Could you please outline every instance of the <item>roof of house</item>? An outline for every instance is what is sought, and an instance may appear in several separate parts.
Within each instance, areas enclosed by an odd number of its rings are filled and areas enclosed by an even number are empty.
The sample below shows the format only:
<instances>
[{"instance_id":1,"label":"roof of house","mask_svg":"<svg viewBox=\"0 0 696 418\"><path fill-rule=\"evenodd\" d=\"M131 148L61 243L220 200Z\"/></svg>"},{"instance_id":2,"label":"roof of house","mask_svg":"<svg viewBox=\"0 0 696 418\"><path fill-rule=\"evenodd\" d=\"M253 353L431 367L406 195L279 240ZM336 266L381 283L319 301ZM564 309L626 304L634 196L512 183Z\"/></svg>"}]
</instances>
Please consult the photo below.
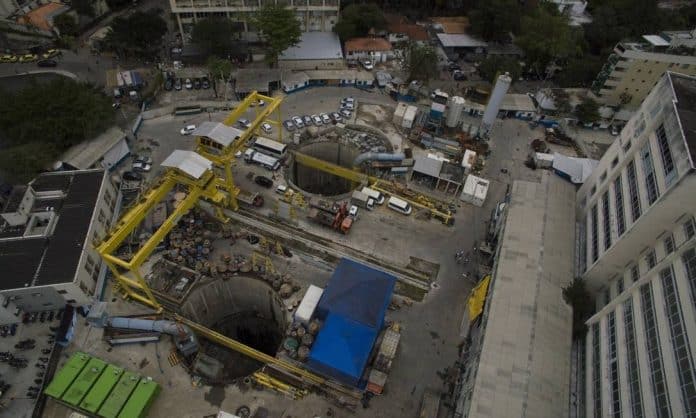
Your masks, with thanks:
<instances>
[{"instance_id":1,"label":"roof of house","mask_svg":"<svg viewBox=\"0 0 696 418\"><path fill-rule=\"evenodd\" d=\"M161 164L163 166L172 168L176 168L196 179L200 179L205 172L212 169L212 162L194 151L174 150Z\"/></svg>"},{"instance_id":2,"label":"roof of house","mask_svg":"<svg viewBox=\"0 0 696 418\"><path fill-rule=\"evenodd\" d=\"M415 163L413 168L413 172L424 174L433 177L438 178L442 169L443 161L436 159L427 157L415 158Z\"/></svg>"},{"instance_id":3,"label":"roof of house","mask_svg":"<svg viewBox=\"0 0 696 418\"><path fill-rule=\"evenodd\" d=\"M440 41L445 48L454 47L452 48L461 47L466 47L470 48L479 47L485 47L488 45L486 42L465 34L452 34L440 33L436 35Z\"/></svg>"},{"instance_id":4,"label":"roof of house","mask_svg":"<svg viewBox=\"0 0 696 418\"><path fill-rule=\"evenodd\" d=\"M492 277L481 323L485 330L481 333L483 340L476 352L480 354L477 366L473 373L473 388L467 416L473 418L513 417L525 416L543 418L568 416L568 408L572 322L572 308L563 301L562 289L573 279L575 240L575 187L552 174L544 173L540 182L515 181L512 186L496 269Z\"/></svg>"},{"instance_id":5,"label":"roof of house","mask_svg":"<svg viewBox=\"0 0 696 418\"><path fill-rule=\"evenodd\" d=\"M407 35L410 40L419 41L426 41L430 39L426 29L422 26L410 23L406 17L402 15L390 14L392 15L384 14L387 21L387 28L390 33L402 33Z\"/></svg>"},{"instance_id":6,"label":"roof of house","mask_svg":"<svg viewBox=\"0 0 696 418\"><path fill-rule=\"evenodd\" d=\"M237 128L228 126L221 123L207 121L209 122L204 122L195 129L192 133L193 136L199 136L206 137L218 143L224 147L228 146L242 135L243 131Z\"/></svg>"},{"instance_id":7,"label":"roof of house","mask_svg":"<svg viewBox=\"0 0 696 418\"><path fill-rule=\"evenodd\" d=\"M54 2L50 2L42 6L41 6L18 18L18 23L25 24L30 24L40 29L50 31L52 28L52 19L59 14L68 11L70 7L61 3Z\"/></svg>"},{"instance_id":8,"label":"roof of house","mask_svg":"<svg viewBox=\"0 0 696 418\"><path fill-rule=\"evenodd\" d=\"M342 59L343 55L340 42L338 35L332 32L304 32L301 36L300 42L296 45L288 48L279 56L278 60L315 60L338 59Z\"/></svg>"},{"instance_id":9,"label":"roof of house","mask_svg":"<svg viewBox=\"0 0 696 418\"><path fill-rule=\"evenodd\" d=\"M376 37L374 38L365 37L363 38L354 38L350 39L345 42L345 49L347 53L351 52L372 51L388 51L392 50L391 44L385 39Z\"/></svg>"},{"instance_id":10,"label":"roof of house","mask_svg":"<svg viewBox=\"0 0 696 418\"><path fill-rule=\"evenodd\" d=\"M455 16L453 17L435 17L431 18L436 27L438 26L442 29L444 33L449 34L461 34L466 33L470 25L468 17L464 16Z\"/></svg>"},{"instance_id":11,"label":"roof of house","mask_svg":"<svg viewBox=\"0 0 696 418\"><path fill-rule=\"evenodd\" d=\"M0 283L0 289L11 289L69 282L73 280L79 261L86 246L91 246L91 242L86 242L94 211L105 176L104 170L81 170L40 174L30 185L26 193L61 192L46 198L36 196L31 213L44 210L50 206L57 216L56 224L51 235L35 238L23 238L19 235L5 240L0 240L0 263L3 267L3 279Z\"/></svg>"},{"instance_id":12,"label":"roof of house","mask_svg":"<svg viewBox=\"0 0 696 418\"><path fill-rule=\"evenodd\" d=\"M61 160L78 169L86 169L91 167L95 164L110 150L122 140L126 137L125 132L118 127L114 126L92 140L84 141L71 147L62 155Z\"/></svg>"}]
</instances>

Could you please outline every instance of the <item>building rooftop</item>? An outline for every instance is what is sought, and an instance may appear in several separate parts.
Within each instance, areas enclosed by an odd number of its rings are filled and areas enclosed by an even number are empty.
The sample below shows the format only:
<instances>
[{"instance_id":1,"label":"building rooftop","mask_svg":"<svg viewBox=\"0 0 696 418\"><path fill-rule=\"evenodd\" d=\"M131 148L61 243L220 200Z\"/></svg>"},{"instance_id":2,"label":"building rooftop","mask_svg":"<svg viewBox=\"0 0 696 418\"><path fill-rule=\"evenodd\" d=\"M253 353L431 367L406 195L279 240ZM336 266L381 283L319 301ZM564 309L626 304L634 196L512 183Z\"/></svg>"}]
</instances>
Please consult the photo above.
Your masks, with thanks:
<instances>
[{"instance_id":1,"label":"building rooftop","mask_svg":"<svg viewBox=\"0 0 696 418\"><path fill-rule=\"evenodd\" d=\"M440 41L445 48L450 48L465 47L469 48L480 47L487 47L488 44L484 41L477 39L466 34L452 34L440 33L436 35Z\"/></svg>"},{"instance_id":2,"label":"building rooftop","mask_svg":"<svg viewBox=\"0 0 696 418\"><path fill-rule=\"evenodd\" d=\"M345 49L347 53L351 52L370 51L385 51L392 50L392 46L386 39L380 38L371 38L366 37L362 38L356 38L350 39L345 42Z\"/></svg>"},{"instance_id":3,"label":"building rooftop","mask_svg":"<svg viewBox=\"0 0 696 418\"><path fill-rule=\"evenodd\" d=\"M678 115L691 162L692 167L696 167L695 156L696 158L696 78L688 76L667 72L670 77L676 98L675 104Z\"/></svg>"},{"instance_id":4,"label":"building rooftop","mask_svg":"<svg viewBox=\"0 0 696 418\"><path fill-rule=\"evenodd\" d=\"M200 179L205 172L212 169L212 162L194 151L175 150L160 164L163 166L178 169L196 179Z\"/></svg>"},{"instance_id":5,"label":"building rooftop","mask_svg":"<svg viewBox=\"0 0 696 418\"><path fill-rule=\"evenodd\" d=\"M11 227L6 223L2 226L3 230L0 236L0 264L4 269L3 279L0 285L0 289L11 289L24 287L28 285L38 286L72 281L85 245L92 245L87 240L87 235L93 216L94 209L105 177L104 170L90 170L47 173L39 175L28 187L26 193L31 194L33 200L32 209L27 215L25 223ZM43 225L53 223L53 230ZM49 195L44 199L43 194Z\"/></svg>"},{"instance_id":6,"label":"building rooftop","mask_svg":"<svg viewBox=\"0 0 696 418\"><path fill-rule=\"evenodd\" d=\"M33 10L23 15L18 19L18 23L30 25L43 30L50 31L53 25L53 18L60 14L69 11L70 7L61 3L55 2L48 2L48 3Z\"/></svg>"},{"instance_id":7,"label":"building rooftop","mask_svg":"<svg viewBox=\"0 0 696 418\"><path fill-rule=\"evenodd\" d=\"M399 33L406 34L410 40L419 41L426 41L430 39L426 29L421 25L410 23L406 17L402 15L385 14L385 18L387 21L387 30L391 33Z\"/></svg>"},{"instance_id":8,"label":"building rooftop","mask_svg":"<svg viewBox=\"0 0 696 418\"><path fill-rule=\"evenodd\" d=\"M62 161L77 169L87 169L94 166L105 154L126 137L125 132L118 127L114 126L102 134L91 140L84 141L69 148L61 157ZM116 163L123 157L123 153L115 153L114 158L107 161L107 166L111 166ZM117 158L119 160L112 161Z\"/></svg>"},{"instance_id":9,"label":"building rooftop","mask_svg":"<svg viewBox=\"0 0 696 418\"><path fill-rule=\"evenodd\" d=\"M301 39L298 44L287 49L280 55L279 60L313 60L336 59L342 59L343 55L340 42L338 35L332 32L305 32L301 34Z\"/></svg>"},{"instance_id":10,"label":"building rooftop","mask_svg":"<svg viewBox=\"0 0 696 418\"><path fill-rule=\"evenodd\" d=\"M568 401L572 323L572 309L563 301L562 290L573 278L575 219L575 188L554 175L545 172L540 183L515 181L512 188L507 217L501 239L499 261L490 283L483 321L485 327L469 410L468 418L517 417L557 418L568 415Z\"/></svg>"},{"instance_id":11,"label":"building rooftop","mask_svg":"<svg viewBox=\"0 0 696 418\"><path fill-rule=\"evenodd\" d=\"M266 68L239 68L235 74L235 92L244 94L256 91L262 93L269 91L269 84L279 82L281 78L282 71L277 68L270 69Z\"/></svg>"},{"instance_id":12,"label":"building rooftop","mask_svg":"<svg viewBox=\"0 0 696 418\"><path fill-rule=\"evenodd\" d=\"M436 28L441 29L444 33L449 34L462 34L466 32L470 25L468 17L464 16L458 16L454 17L435 17L431 18Z\"/></svg>"},{"instance_id":13,"label":"building rooftop","mask_svg":"<svg viewBox=\"0 0 696 418\"><path fill-rule=\"evenodd\" d=\"M222 123L212 122L204 122L192 132L192 136L199 136L206 137L218 143L224 147L228 146L242 135L243 131L233 127L227 126Z\"/></svg>"}]
</instances>

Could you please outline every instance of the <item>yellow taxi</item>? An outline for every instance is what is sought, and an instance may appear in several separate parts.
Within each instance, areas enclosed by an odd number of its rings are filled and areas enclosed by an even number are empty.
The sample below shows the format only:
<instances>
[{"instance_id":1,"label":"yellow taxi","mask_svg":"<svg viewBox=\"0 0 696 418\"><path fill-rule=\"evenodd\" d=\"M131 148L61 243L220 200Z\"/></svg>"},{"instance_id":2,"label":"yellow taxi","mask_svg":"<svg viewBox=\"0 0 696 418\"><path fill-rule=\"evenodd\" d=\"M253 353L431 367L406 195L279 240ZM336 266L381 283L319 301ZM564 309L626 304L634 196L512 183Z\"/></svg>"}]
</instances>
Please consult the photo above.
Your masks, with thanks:
<instances>
[{"instance_id":1,"label":"yellow taxi","mask_svg":"<svg viewBox=\"0 0 696 418\"><path fill-rule=\"evenodd\" d=\"M17 62L18 58L17 56L10 54L0 55L0 62L5 63L12 63Z\"/></svg>"},{"instance_id":2,"label":"yellow taxi","mask_svg":"<svg viewBox=\"0 0 696 418\"><path fill-rule=\"evenodd\" d=\"M45 52L42 55L43 58L46 59L54 57L60 54L61 53L60 50L56 49L50 49Z\"/></svg>"},{"instance_id":3,"label":"yellow taxi","mask_svg":"<svg viewBox=\"0 0 696 418\"><path fill-rule=\"evenodd\" d=\"M19 62L22 63L26 63L35 61L38 57L36 54L26 54L19 57Z\"/></svg>"}]
</instances>

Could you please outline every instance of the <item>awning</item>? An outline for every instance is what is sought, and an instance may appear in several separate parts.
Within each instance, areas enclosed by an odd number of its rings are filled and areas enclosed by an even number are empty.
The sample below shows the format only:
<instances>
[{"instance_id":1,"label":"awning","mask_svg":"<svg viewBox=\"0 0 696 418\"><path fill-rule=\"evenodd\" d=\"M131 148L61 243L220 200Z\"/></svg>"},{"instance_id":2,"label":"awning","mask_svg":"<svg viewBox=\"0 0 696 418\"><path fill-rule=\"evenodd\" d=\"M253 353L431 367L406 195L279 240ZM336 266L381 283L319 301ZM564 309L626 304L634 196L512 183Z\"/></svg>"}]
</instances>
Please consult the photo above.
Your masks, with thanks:
<instances>
[{"instance_id":1,"label":"awning","mask_svg":"<svg viewBox=\"0 0 696 418\"><path fill-rule=\"evenodd\" d=\"M490 275L486 275L472 290L467 303L469 318L470 322L473 322L483 311L484 304L487 294L489 284L491 277Z\"/></svg>"}]
</instances>

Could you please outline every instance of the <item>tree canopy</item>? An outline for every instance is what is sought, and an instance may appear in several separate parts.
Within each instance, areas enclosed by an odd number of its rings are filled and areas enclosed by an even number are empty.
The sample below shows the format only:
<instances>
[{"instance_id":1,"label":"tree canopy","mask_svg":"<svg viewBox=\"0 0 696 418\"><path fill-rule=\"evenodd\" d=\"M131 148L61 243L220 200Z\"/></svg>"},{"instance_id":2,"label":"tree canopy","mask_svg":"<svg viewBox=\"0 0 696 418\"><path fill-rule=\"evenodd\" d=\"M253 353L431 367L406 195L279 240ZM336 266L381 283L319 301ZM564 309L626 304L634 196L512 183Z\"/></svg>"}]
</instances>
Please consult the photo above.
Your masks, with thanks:
<instances>
[{"instance_id":1,"label":"tree canopy","mask_svg":"<svg viewBox=\"0 0 696 418\"><path fill-rule=\"evenodd\" d=\"M590 98L585 98L581 103L576 106L575 110L575 114L579 120L583 123L589 123L597 121L600 117L599 112L599 107L598 103L594 100Z\"/></svg>"},{"instance_id":2,"label":"tree canopy","mask_svg":"<svg viewBox=\"0 0 696 418\"><path fill-rule=\"evenodd\" d=\"M483 79L492 83L494 82L497 74L508 72L513 80L518 80L522 72L522 67L516 58L500 55L492 55L489 56L481 62L478 68L479 73Z\"/></svg>"},{"instance_id":3,"label":"tree canopy","mask_svg":"<svg viewBox=\"0 0 696 418\"><path fill-rule=\"evenodd\" d=\"M236 37L236 32L234 23L230 20L225 18L215 17L198 21L194 27L192 33L192 41L205 49L207 53L221 57L226 57L230 52L233 41Z\"/></svg>"},{"instance_id":4,"label":"tree canopy","mask_svg":"<svg viewBox=\"0 0 696 418\"><path fill-rule=\"evenodd\" d=\"M71 5L74 10L80 15L94 17L95 11L93 5L93 0L72 0Z\"/></svg>"},{"instance_id":5,"label":"tree canopy","mask_svg":"<svg viewBox=\"0 0 696 418\"><path fill-rule=\"evenodd\" d=\"M4 148L0 154L0 168L11 180L26 181L47 165L56 160L59 155L71 146L101 134L105 129L113 123L114 115L110 100L99 88L89 84L80 83L61 77L48 83L34 84L15 93L1 92L5 100L0 101L0 131L5 139Z\"/></svg>"},{"instance_id":6,"label":"tree canopy","mask_svg":"<svg viewBox=\"0 0 696 418\"><path fill-rule=\"evenodd\" d=\"M526 61L539 75L544 74L547 66L555 60L578 55L576 41L566 17L551 13L546 7L539 7L532 13L522 17L520 34L516 39L516 43L525 51Z\"/></svg>"},{"instance_id":7,"label":"tree canopy","mask_svg":"<svg viewBox=\"0 0 696 418\"><path fill-rule=\"evenodd\" d=\"M61 36L75 36L78 32L78 25L76 19L72 15L67 13L64 13L59 15L54 18L54 23L55 27L59 30Z\"/></svg>"},{"instance_id":8,"label":"tree canopy","mask_svg":"<svg viewBox=\"0 0 696 418\"><path fill-rule=\"evenodd\" d=\"M214 79L220 79L227 80L229 77L232 70L232 65L230 61L226 59L222 59L214 56L208 58L206 65L209 72Z\"/></svg>"},{"instance_id":9,"label":"tree canopy","mask_svg":"<svg viewBox=\"0 0 696 418\"><path fill-rule=\"evenodd\" d=\"M416 43L411 43L406 53L406 69L409 75L409 80L416 80L427 81L436 76L438 71L437 67L438 57L436 52L432 47L420 45Z\"/></svg>"},{"instance_id":10,"label":"tree canopy","mask_svg":"<svg viewBox=\"0 0 696 418\"><path fill-rule=\"evenodd\" d=\"M522 9L518 0L490 0L479 2L478 6L469 12L469 17L471 24L471 32L486 40L493 41L504 41L509 39L509 34L519 32L520 28L520 17Z\"/></svg>"},{"instance_id":11,"label":"tree canopy","mask_svg":"<svg viewBox=\"0 0 696 418\"><path fill-rule=\"evenodd\" d=\"M113 50L120 55L129 56L133 56L150 57L156 54L159 49L162 42L162 38L168 29L165 21L160 16L153 12L136 12L128 17L118 17L114 18L111 25L111 29L106 36L104 43L107 49Z\"/></svg>"},{"instance_id":12,"label":"tree canopy","mask_svg":"<svg viewBox=\"0 0 696 418\"><path fill-rule=\"evenodd\" d=\"M296 18L293 10L280 5L265 5L255 15L253 19L254 25L261 30L261 38L264 42L266 46L267 60L270 64L275 64L279 55L285 50L291 46L297 45L300 41L301 33L300 23Z\"/></svg>"},{"instance_id":13,"label":"tree canopy","mask_svg":"<svg viewBox=\"0 0 696 418\"><path fill-rule=\"evenodd\" d=\"M576 278L566 287L562 291L564 299L573 309L573 339L581 338L586 334L587 329L585 322L594 311L594 305L592 297L586 289L583 279Z\"/></svg>"},{"instance_id":14,"label":"tree canopy","mask_svg":"<svg viewBox=\"0 0 696 418\"><path fill-rule=\"evenodd\" d=\"M368 3L366 4L352 4L348 6L341 12L341 16L338 23L334 27L334 32L338 34L340 39L344 41L352 38L366 36L371 29L378 31L386 28L386 21L382 11L376 4Z\"/></svg>"}]
</instances>

